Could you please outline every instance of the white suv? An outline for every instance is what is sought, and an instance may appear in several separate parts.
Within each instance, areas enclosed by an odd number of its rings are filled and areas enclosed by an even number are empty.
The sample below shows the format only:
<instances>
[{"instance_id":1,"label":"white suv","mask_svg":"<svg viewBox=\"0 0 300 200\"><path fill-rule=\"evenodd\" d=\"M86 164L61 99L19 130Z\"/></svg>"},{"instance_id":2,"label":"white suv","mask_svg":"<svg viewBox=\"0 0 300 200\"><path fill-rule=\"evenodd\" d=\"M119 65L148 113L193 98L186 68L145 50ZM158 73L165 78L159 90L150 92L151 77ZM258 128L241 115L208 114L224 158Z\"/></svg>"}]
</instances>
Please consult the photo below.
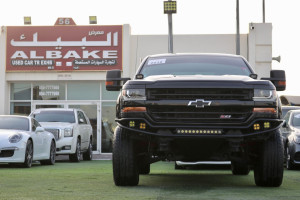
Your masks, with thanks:
<instances>
[{"instance_id":1,"label":"white suv","mask_svg":"<svg viewBox=\"0 0 300 200\"><path fill-rule=\"evenodd\" d=\"M71 161L75 162L79 162L81 158L81 153L83 153L83 160L92 160L92 127L88 118L85 114L81 109L74 109L52 108L47 108L43 109L37 109L30 114L30 116L36 119L47 131L52 133L55 137L56 141L56 155L64 155L68 154Z\"/></svg>"}]
</instances>

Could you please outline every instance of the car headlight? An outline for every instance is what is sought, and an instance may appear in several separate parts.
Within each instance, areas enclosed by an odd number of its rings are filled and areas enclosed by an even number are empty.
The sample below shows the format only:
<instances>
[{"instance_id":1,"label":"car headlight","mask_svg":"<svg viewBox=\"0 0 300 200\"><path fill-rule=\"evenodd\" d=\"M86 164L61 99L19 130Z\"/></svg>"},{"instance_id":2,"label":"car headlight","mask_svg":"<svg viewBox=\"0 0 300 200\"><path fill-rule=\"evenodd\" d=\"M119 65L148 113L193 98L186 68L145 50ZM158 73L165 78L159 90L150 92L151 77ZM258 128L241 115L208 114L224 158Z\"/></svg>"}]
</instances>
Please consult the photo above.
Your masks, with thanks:
<instances>
[{"instance_id":1,"label":"car headlight","mask_svg":"<svg viewBox=\"0 0 300 200\"><path fill-rule=\"evenodd\" d=\"M124 89L126 90L122 90L122 95L125 101L126 100L146 100L146 94L145 89Z\"/></svg>"},{"instance_id":2,"label":"car headlight","mask_svg":"<svg viewBox=\"0 0 300 200\"><path fill-rule=\"evenodd\" d=\"M9 137L9 142L12 143L18 143L22 138L23 137L22 134L18 133L16 134L15 134Z\"/></svg>"},{"instance_id":3,"label":"car headlight","mask_svg":"<svg viewBox=\"0 0 300 200\"><path fill-rule=\"evenodd\" d=\"M73 129L71 128L65 128L64 131L64 137L73 137Z\"/></svg>"},{"instance_id":4,"label":"car headlight","mask_svg":"<svg viewBox=\"0 0 300 200\"><path fill-rule=\"evenodd\" d=\"M274 90L270 90L258 89L254 89L254 95L253 100L258 101L274 101L277 96L276 91Z\"/></svg>"}]
</instances>

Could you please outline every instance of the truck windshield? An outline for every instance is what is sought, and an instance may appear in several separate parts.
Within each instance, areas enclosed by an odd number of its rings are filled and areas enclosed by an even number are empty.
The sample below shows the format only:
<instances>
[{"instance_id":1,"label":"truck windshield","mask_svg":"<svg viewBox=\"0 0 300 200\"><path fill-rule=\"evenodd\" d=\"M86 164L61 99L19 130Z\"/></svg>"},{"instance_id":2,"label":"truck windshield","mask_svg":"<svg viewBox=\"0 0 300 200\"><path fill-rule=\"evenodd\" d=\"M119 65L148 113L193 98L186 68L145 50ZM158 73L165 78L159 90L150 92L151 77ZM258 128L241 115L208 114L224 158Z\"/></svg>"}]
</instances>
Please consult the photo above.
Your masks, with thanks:
<instances>
[{"instance_id":1,"label":"truck windshield","mask_svg":"<svg viewBox=\"0 0 300 200\"><path fill-rule=\"evenodd\" d=\"M144 65L139 73L144 75L146 77L156 75L176 75L174 76L183 75L237 75L248 76L252 73L247 65L244 60L240 57L234 57L214 55L184 55L174 57L176 56L155 57L147 59Z\"/></svg>"}]
</instances>

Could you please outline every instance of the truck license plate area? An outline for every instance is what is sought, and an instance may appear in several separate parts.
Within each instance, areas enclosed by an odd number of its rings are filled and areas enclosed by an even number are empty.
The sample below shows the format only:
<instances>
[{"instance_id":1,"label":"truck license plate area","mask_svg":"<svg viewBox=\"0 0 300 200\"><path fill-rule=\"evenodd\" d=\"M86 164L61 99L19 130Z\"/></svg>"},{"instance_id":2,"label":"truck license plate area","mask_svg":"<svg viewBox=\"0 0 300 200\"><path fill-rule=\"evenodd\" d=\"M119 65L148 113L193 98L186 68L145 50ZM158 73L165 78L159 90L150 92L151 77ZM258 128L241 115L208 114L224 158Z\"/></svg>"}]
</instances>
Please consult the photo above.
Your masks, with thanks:
<instances>
[{"instance_id":1,"label":"truck license plate area","mask_svg":"<svg viewBox=\"0 0 300 200\"><path fill-rule=\"evenodd\" d=\"M178 128L180 129L176 129L176 133L179 134L198 134L198 135L200 134L205 135L203 134L208 135L219 135L223 133L223 130L221 129L182 129Z\"/></svg>"}]
</instances>

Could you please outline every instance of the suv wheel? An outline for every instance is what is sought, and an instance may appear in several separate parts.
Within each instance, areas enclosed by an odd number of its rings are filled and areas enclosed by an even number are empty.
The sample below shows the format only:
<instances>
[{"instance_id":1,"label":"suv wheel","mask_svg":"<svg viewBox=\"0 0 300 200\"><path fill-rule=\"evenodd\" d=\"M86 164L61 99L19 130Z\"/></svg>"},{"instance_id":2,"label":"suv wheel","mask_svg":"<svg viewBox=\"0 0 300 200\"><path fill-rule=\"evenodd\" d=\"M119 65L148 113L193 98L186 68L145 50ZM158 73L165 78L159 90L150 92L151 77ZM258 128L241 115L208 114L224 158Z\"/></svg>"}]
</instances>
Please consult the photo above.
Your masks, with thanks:
<instances>
[{"instance_id":1,"label":"suv wheel","mask_svg":"<svg viewBox=\"0 0 300 200\"><path fill-rule=\"evenodd\" d=\"M273 187L277 187L282 184L283 174L283 149L282 138L278 129L272 133L272 134L263 144L261 150L258 160L254 167L254 174L255 182L257 186Z\"/></svg>"},{"instance_id":2,"label":"suv wheel","mask_svg":"<svg viewBox=\"0 0 300 200\"><path fill-rule=\"evenodd\" d=\"M88 161L92 160L92 153L93 155L92 150L92 139L90 139L89 145L87 151L83 153L83 160L87 160Z\"/></svg>"},{"instance_id":3,"label":"suv wheel","mask_svg":"<svg viewBox=\"0 0 300 200\"><path fill-rule=\"evenodd\" d=\"M134 142L130 137L129 133L125 130L121 128L118 126L115 131L114 135L113 146L113 174L115 185L120 186L133 186L138 185L139 179L139 170L138 165L137 158L134 147Z\"/></svg>"},{"instance_id":4,"label":"suv wheel","mask_svg":"<svg viewBox=\"0 0 300 200\"><path fill-rule=\"evenodd\" d=\"M244 162L241 162L233 161L231 162L231 166L232 174L235 175L248 175L250 171L250 168L248 164Z\"/></svg>"},{"instance_id":5,"label":"suv wheel","mask_svg":"<svg viewBox=\"0 0 300 200\"><path fill-rule=\"evenodd\" d=\"M77 138L76 149L75 153L74 154L70 154L69 157L70 161L75 162L80 162L81 156L81 142L80 138Z\"/></svg>"},{"instance_id":6,"label":"suv wheel","mask_svg":"<svg viewBox=\"0 0 300 200\"><path fill-rule=\"evenodd\" d=\"M286 168L289 170L294 170L296 167L292 160L291 159L290 151L289 150L289 146L288 148L289 144L287 144L286 153Z\"/></svg>"}]
</instances>

